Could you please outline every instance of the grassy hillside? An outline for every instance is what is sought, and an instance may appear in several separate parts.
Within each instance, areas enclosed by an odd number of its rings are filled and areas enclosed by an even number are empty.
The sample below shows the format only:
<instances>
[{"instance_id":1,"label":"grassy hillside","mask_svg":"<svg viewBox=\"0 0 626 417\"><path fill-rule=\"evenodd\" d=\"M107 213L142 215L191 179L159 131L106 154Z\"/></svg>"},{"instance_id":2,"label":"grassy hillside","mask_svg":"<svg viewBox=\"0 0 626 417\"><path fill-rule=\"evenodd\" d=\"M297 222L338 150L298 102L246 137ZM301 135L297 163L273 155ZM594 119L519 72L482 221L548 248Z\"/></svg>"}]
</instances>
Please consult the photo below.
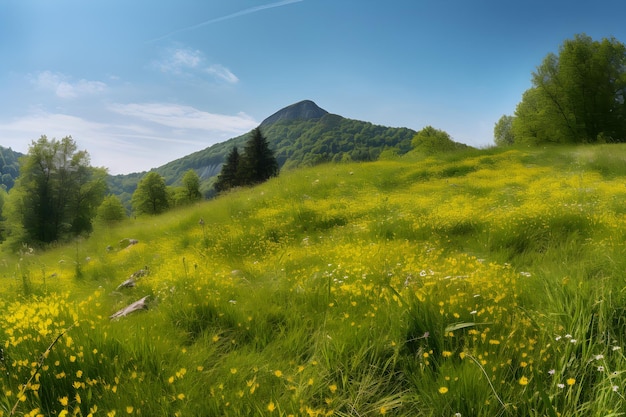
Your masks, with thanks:
<instances>
[{"instance_id":1,"label":"grassy hillside","mask_svg":"<svg viewBox=\"0 0 626 417\"><path fill-rule=\"evenodd\" d=\"M366 161L377 160L382 151L389 150L402 155L409 151L415 131L407 128L394 128L376 125L371 123L344 118L333 114L327 114L319 118L309 119L280 119L273 121L273 116L261 124L261 129L275 154L280 167L285 170L306 166L313 166L324 162L348 160L355 161ZM202 191L207 195L211 194L213 177L218 175L227 154L236 146L241 152L250 135L245 134L178 159L154 169L165 178L168 185L179 184L185 172L191 169L195 170L202 180ZM145 173L133 173L133 174L110 176L108 182L111 192L119 196L125 204L128 204L138 182ZM285 108L276 114L284 113Z\"/></svg>"},{"instance_id":2,"label":"grassy hillside","mask_svg":"<svg viewBox=\"0 0 626 417\"><path fill-rule=\"evenodd\" d=\"M328 165L288 172L256 188L237 191L215 200L159 217L138 219L112 229L98 228L90 239L39 254L25 249L19 258L5 256L0 263L1 416L20 415L167 416L248 415L341 416L616 416L625 413L626 307L625 251L626 147L614 145L596 147L468 151L424 159L409 155L393 161ZM116 320L108 319L114 312L148 295L150 308ZM147 266L150 272L132 288L115 289L134 272ZM128 247L126 238L139 240Z\"/></svg>"}]
</instances>

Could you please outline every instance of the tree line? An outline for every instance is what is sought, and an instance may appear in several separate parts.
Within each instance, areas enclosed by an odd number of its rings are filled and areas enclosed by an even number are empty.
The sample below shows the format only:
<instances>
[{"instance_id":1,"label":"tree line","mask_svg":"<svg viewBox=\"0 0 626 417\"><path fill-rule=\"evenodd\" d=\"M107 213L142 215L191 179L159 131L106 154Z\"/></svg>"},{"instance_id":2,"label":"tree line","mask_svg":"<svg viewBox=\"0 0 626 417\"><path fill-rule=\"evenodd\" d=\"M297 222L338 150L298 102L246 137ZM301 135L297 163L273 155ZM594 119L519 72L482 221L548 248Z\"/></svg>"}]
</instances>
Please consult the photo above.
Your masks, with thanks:
<instances>
[{"instance_id":1,"label":"tree line","mask_svg":"<svg viewBox=\"0 0 626 417\"><path fill-rule=\"evenodd\" d=\"M7 240L8 246L14 250L24 245L44 245L90 233L96 220L108 223L118 222L129 216L119 197L108 193L106 168L91 167L88 151L77 149L76 142L69 136L59 140L43 137L31 143L27 154L20 158L19 176L8 193L0 188L0 241ZM203 197L200 191L200 178L194 170L188 170L182 178L180 187L166 186L164 177L152 170L142 177L132 195L132 214L137 216L144 215L158 215L173 207L185 205L198 201ZM245 147L241 160L234 165L224 165L224 174L234 167L236 174L228 186L215 185L221 192L234 186L254 185L278 174L278 165L260 130L255 129Z\"/></svg>"},{"instance_id":2,"label":"tree line","mask_svg":"<svg viewBox=\"0 0 626 417\"><path fill-rule=\"evenodd\" d=\"M514 115L503 115L493 128L496 145L526 144L534 145L552 143L593 143L626 142L626 46L613 38L596 41L583 33L563 42L557 55L550 52L532 75L532 87L523 93L521 102L517 105Z\"/></svg>"}]
</instances>

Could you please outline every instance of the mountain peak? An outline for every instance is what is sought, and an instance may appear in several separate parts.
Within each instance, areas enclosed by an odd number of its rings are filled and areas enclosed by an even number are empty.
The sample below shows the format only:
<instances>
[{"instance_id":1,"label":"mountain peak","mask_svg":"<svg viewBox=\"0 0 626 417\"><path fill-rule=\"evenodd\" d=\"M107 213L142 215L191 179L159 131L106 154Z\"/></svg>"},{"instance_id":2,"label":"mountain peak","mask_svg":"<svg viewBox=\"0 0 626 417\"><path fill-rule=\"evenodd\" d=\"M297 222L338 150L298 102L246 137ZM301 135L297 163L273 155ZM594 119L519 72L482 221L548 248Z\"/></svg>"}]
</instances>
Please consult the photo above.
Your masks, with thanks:
<instances>
[{"instance_id":1,"label":"mountain peak","mask_svg":"<svg viewBox=\"0 0 626 417\"><path fill-rule=\"evenodd\" d=\"M280 110L267 118L261 123L261 127L270 125L280 121L302 120L319 119L328 113L327 111L319 107L312 100L304 100L286 107Z\"/></svg>"}]
</instances>

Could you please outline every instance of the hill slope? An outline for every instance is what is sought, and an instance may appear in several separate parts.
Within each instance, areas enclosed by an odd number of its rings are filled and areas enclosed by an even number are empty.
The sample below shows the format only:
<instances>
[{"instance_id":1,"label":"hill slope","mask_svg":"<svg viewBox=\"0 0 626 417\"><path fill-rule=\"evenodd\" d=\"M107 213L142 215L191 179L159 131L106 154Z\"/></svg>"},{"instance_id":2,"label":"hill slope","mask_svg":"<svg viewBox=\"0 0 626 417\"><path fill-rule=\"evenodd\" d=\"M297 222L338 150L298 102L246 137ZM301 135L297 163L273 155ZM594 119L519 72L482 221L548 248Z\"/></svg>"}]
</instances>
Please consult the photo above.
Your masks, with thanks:
<instances>
[{"instance_id":1,"label":"hill slope","mask_svg":"<svg viewBox=\"0 0 626 417\"><path fill-rule=\"evenodd\" d=\"M374 125L370 123L348 119L328 113L309 99L286 107L267 118L260 124L263 134L267 137L281 167L286 169L313 165L330 160L375 160L381 152L387 149L393 149L400 154L406 153L410 148L410 142L416 131L405 128L393 128ZM204 181L220 173L221 165L229 151L235 146L242 148L247 140L246 134L212 146L154 169L164 176L168 184L173 184L180 180L187 170L194 169ZM141 174L110 176L110 187L115 194L132 193Z\"/></svg>"},{"instance_id":2,"label":"hill slope","mask_svg":"<svg viewBox=\"0 0 626 417\"><path fill-rule=\"evenodd\" d=\"M209 202L161 216L130 220L116 228L98 227L91 238L41 254L27 252L15 259L6 256L0 266L0 340L5 340L1 367L0 411L8 416L15 403L16 414L47 415L102 413L106 415L386 415L427 417L521 415L600 416L625 412L626 286L625 145L594 147L468 151L422 158L416 156L359 164L331 164L287 172L258 187L238 190ZM148 308L117 320L109 319L116 311L148 295ZM118 286L138 269L151 271L126 289Z\"/></svg>"}]
</instances>

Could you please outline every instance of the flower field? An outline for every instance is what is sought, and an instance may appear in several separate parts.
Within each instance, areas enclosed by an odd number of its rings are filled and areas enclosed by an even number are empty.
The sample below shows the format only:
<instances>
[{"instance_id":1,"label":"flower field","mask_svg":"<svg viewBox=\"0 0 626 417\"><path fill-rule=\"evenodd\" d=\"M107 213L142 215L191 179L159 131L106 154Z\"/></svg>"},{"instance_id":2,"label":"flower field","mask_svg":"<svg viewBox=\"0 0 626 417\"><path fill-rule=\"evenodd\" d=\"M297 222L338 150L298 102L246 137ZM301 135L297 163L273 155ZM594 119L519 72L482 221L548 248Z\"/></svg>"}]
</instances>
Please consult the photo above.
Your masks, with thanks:
<instances>
[{"instance_id":1,"label":"flower field","mask_svg":"<svg viewBox=\"0 0 626 417\"><path fill-rule=\"evenodd\" d=\"M286 173L256 188L237 190L215 200L155 217L133 219L112 228L98 226L90 238L42 251L25 248L19 256L3 254L0 265L0 416L253 416L617 416L626 414L626 146L606 145L594 147L465 151L426 159L414 155L375 163L327 165ZM149 308L115 319L111 315L147 295ZM150 271L128 287L119 286L137 270Z\"/></svg>"}]
</instances>

